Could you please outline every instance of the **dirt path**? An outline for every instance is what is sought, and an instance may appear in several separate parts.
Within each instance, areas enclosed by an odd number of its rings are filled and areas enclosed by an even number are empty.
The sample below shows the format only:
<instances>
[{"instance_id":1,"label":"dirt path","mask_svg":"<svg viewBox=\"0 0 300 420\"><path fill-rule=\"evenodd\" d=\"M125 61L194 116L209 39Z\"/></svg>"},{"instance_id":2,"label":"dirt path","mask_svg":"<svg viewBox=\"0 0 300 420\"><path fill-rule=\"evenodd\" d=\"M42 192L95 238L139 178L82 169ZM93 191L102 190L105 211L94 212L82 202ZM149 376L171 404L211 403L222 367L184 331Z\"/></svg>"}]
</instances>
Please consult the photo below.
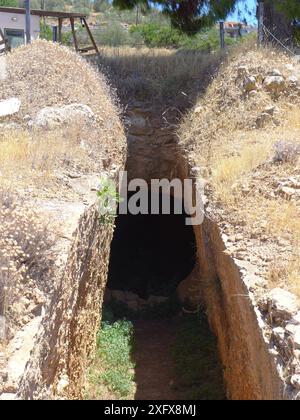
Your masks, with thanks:
<instances>
[{"instance_id":1,"label":"dirt path","mask_svg":"<svg viewBox=\"0 0 300 420\"><path fill-rule=\"evenodd\" d=\"M172 319L164 320L140 320L135 322L135 353L134 357L136 364L136 379L137 388L135 400L178 400L175 389L174 391L171 385L175 378L174 368L170 353L172 344L175 338L175 324L176 320Z\"/></svg>"}]
</instances>

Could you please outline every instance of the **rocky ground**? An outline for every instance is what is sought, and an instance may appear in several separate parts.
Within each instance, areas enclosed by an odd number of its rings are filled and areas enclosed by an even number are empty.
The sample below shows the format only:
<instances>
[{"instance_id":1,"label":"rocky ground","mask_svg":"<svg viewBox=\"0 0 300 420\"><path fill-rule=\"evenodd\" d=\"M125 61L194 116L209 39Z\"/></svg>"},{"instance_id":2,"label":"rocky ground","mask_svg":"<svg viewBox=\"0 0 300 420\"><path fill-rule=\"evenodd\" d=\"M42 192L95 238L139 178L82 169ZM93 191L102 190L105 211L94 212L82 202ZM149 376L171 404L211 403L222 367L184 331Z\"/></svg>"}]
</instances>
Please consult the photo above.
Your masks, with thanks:
<instances>
[{"instance_id":1,"label":"rocky ground","mask_svg":"<svg viewBox=\"0 0 300 420\"><path fill-rule=\"evenodd\" d=\"M86 63L70 51L46 42L41 41L20 49L4 58L0 56L0 77L5 80L0 93L0 144L1 152L0 193L1 243L0 262L0 399L10 399L14 397L35 342L35 336L47 312L51 300L59 288L61 272L66 263L75 232L84 213L96 200L96 192L99 185L100 176L114 176L117 165L122 161L125 148L123 131L118 116L118 110L111 100L105 80L94 72Z\"/></svg>"},{"instance_id":2,"label":"rocky ground","mask_svg":"<svg viewBox=\"0 0 300 420\"><path fill-rule=\"evenodd\" d=\"M282 378L291 389L295 398L299 398L300 368L299 348L300 326L299 320L300 274L299 266L300 166L300 142L299 119L300 87L300 67L298 58L292 59L280 53L264 50L238 53L227 62L213 81L204 98L200 99L193 112L188 116L179 133L183 146L190 158L190 165L206 185L206 216L216 222L220 228L227 253L233 257L239 267L250 274L247 280L251 298L262 313L264 321L262 326L271 347L270 351L277 359L278 369Z\"/></svg>"}]
</instances>

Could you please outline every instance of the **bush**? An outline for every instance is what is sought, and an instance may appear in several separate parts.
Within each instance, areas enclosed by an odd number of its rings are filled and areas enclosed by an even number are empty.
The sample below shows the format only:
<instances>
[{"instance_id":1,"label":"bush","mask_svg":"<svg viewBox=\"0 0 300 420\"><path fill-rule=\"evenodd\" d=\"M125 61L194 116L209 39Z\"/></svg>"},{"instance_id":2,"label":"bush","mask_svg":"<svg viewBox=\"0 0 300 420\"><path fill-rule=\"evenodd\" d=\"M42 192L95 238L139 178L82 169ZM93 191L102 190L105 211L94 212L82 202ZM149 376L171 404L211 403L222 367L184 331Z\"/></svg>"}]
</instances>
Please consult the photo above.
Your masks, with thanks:
<instances>
[{"instance_id":1,"label":"bush","mask_svg":"<svg viewBox=\"0 0 300 420\"><path fill-rule=\"evenodd\" d=\"M40 38L48 41L52 41L53 40L53 36L52 27L42 22L41 21L40 32ZM62 32L62 44L64 45L68 45L68 46L72 44L72 33L70 32Z\"/></svg>"},{"instance_id":2,"label":"bush","mask_svg":"<svg viewBox=\"0 0 300 420\"><path fill-rule=\"evenodd\" d=\"M98 355L103 363L104 370L100 375L98 379L99 381L104 383L108 388L122 398L128 397L134 388L134 365L131 359L131 357L133 346L133 326L131 322L124 320L120 320L113 323L109 322L103 322L102 327L99 333L97 342L98 346Z\"/></svg>"},{"instance_id":3,"label":"bush","mask_svg":"<svg viewBox=\"0 0 300 420\"><path fill-rule=\"evenodd\" d=\"M49 272L52 263L47 253L52 244L46 224L30 204L22 203L8 192L0 191L0 300L0 315L7 317L9 329L15 325L22 325L22 318L27 315L23 310L19 303L25 296L28 290L33 294L35 288L47 292L53 287L49 279Z\"/></svg>"},{"instance_id":4,"label":"bush","mask_svg":"<svg viewBox=\"0 0 300 420\"><path fill-rule=\"evenodd\" d=\"M140 34L143 39L145 43L148 47L171 47L178 48L181 44L181 38L183 37L180 32L174 29L170 26L161 26L158 24L153 24L145 24L134 26L130 29L130 34Z\"/></svg>"},{"instance_id":5,"label":"bush","mask_svg":"<svg viewBox=\"0 0 300 420\"><path fill-rule=\"evenodd\" d=\"M194 36L189 36L184 34L168 25L162 25L154 23L148 23L131 27L130 32L132 34L140 34L145 44L149 47L161 47L172 48L191 49L207 51L217 50L220 46L219 32L217 28L204 29ZM227 46L234 44L239 41L227 36L225 40Z\"/></svg>"}]
</instances>

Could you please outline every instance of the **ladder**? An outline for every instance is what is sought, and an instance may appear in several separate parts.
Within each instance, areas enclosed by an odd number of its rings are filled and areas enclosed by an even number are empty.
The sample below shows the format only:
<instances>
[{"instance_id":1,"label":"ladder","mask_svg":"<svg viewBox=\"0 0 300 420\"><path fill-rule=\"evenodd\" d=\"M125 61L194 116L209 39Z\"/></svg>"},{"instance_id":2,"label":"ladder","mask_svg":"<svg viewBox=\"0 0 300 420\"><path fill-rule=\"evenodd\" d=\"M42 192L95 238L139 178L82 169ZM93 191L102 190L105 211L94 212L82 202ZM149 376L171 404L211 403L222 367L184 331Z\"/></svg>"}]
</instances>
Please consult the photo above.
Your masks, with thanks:
<instances>
[{"instance_id":1,"label":"ladder","mask_svg":"<svg viewBox=\"0 0 300 420\"><path fill-rule=\"evenodd\" d=\"M9 45L7 41L7 38L6 40L2 30L1 29L0 27L0 54L4 53L8 51L9 51Z\"/></svg>"}]
</instances>

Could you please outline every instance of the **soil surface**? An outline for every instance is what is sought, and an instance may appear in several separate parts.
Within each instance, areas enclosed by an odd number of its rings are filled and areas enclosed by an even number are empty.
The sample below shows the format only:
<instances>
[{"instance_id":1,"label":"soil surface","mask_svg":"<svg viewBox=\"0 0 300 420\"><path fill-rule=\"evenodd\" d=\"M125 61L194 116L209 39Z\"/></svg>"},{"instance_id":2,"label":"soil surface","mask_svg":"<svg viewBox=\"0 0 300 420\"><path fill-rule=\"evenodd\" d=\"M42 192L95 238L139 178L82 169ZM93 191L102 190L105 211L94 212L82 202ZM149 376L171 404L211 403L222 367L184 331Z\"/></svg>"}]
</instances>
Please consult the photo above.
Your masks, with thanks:
<instances>
[{"instance_id":1,"label":"soil surface","mask_svg":"<svg viewBox=\"0 0 300 420\"><path fill-rule=\"evenodd\" d=\"M172 389L175 379L175 369L171 355L171 349L175 339L176 323L175 319L161 319L159 320L139 320L134 322L135 332L135 348L134 359L136 363L136 376L135 380L137 385L135 400L179 400L176 390Z\"/></svg>"}]
</instances>

